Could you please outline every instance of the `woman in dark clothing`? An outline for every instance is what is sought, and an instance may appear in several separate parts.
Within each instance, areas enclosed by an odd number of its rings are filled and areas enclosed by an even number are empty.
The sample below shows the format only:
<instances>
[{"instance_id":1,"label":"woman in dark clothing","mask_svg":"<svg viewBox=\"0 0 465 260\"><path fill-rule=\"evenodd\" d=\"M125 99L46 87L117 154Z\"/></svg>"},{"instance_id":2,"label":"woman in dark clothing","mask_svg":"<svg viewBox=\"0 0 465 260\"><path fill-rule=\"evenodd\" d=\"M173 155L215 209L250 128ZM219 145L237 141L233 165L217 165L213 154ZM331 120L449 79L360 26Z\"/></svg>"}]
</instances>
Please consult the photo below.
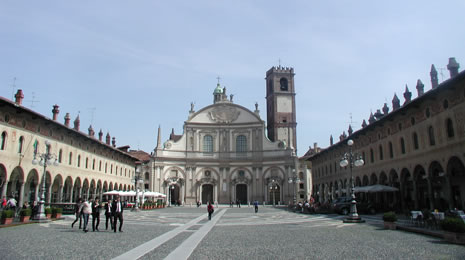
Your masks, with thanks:
<instances>
[{"instance_id":1,"label":"woman in dark clothing","mask_svg":"<svg viewBox=\"0 0 465 260\"><path fill-rule=\"evenodd\" d=\"M214 211L214 209L213 205L209 202L207 207L208 215L209 220L211 220L211 217Z\"/></svg>"},{"instance_id":2,"label":"woman in dark clothing","mask_svg":"<svg viewBox=\"0 0 465 260\"><path fill-rule=\"evenodd\" d=\"M79 229L81 229L82 217L82 215L80 211L81 206L82 202L82 200L83 199L79 198L76 203L75 208L75 214L76 218L75 220L72 224L72 229L74 225L79 219Z\"/></svg>"}]
</instances>

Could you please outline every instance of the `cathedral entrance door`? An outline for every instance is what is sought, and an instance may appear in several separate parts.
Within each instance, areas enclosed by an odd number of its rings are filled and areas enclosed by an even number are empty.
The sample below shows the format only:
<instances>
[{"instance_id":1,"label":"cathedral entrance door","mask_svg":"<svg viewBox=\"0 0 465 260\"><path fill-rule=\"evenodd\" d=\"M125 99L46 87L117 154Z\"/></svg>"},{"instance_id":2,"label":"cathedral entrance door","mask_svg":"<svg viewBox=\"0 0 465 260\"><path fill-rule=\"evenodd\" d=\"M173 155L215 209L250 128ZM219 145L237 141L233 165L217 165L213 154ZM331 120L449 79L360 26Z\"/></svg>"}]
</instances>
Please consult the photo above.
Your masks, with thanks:
<instances>
[{"instance_id":1,"label":"cathedral entrance door","mask_svg":"<svg viewBox=\"0 0 465 260\"><path fill-rule=\"evenodd\" d=\"M170 189L171 206L172 205L178 205L178 200L180 203L180 189L178 185L172 185Z\"/></svg>"},{"instance_id":2,"label":"cathedral entrance door","mask_svg":"<svg viewBox=\"0 0 465 260\"><path fill-rule=\"evenodd\" d=\"M247 194L247 185L245 184L237 184L236 187L236 200L239 200L241 204L243 204L248 203Z\"/></svg>"},{"instance_id":3,"label":"cathedral entrance door","mask_svg":"<svg viewBox=\"0 0 465 260\"><path fill-rule=\"evenodd\" d=\"M202 200L202 204L206 204L209 202L213 203L213 185L211 184L205 184L203 185L202 186L202 192L201 196Z\"/></svg>"},{"instance_id":4,"label":"cathedral entrance door","mask_svg":"<svg viewBox=\"0 0 465 260\"><path fill-rule=\"evenodd\" d=\"M270 187L269 192L269 198L270 204L275 205L277 205L280 200L280 187L279 185L275 185L275 186Z\"/></svg>"}]
</instances>

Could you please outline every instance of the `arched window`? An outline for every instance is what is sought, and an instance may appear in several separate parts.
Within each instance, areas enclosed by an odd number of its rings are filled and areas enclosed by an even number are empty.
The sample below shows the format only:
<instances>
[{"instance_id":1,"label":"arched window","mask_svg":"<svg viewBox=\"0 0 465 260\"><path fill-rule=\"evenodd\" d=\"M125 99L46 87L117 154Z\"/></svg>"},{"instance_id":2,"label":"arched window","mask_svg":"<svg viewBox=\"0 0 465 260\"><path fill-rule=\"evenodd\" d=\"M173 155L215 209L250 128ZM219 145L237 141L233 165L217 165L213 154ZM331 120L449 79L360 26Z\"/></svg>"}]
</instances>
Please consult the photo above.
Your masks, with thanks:
<instances>
[{"instance_id":1,"label":"arched window","mask_svg":"<svg viewBox=\"0 0 465 260\"><path fill-rule=\"evenodd\" d=\"M99 171L102 171L102 163L103 162L99 161Z\"/></svg>"},{"instance_id":2,"label":"arched window","mask_svg":"<svg viewBox=\"0 0 465 260\"><path fill-rule=\"evenodd\" d=\"M2 131L1 139L0 150L5 150L6 144L7 135L5 131L3 133Z\"/></svg>"},{"instance_id":3,"label":"arched window","mask_svg":"<svg viewBox=\"0 0 465 260\"><path fill-rule=\"evenodd\" d=\"M72 152L70 152L69 155L69 165L73 164L72 163Z\"/></svg>"},{"instance_id":4,"label":"arched window","mask_svg":"<svg viewBox=\"0 0 465 260\"><path fill-rule=\"evenodd\" d=\"M288 91L288 80L285 78L281 78L280 81L280 89L283 91Z\"/></svg>"},{"instance_id":5,"label":"arched window","mask_svg":"<svg viewBox=\"0 0 465 260\"><path fill-rule=\"evenodd\" d=\"M58 158L58 162L61 163L62 161L62 149L59 150Z\"/></svg>"},{"instance_id":6,"label":"arched window","mask_svg":"<svg viewBox=\"0 0 465 260\"><path fill-rule=\"evenodd\" d=\"M23 149L24 142L24 138L22 135L19 139L19 143L18 152L19 153L21 154Z\"/></svg>"},{"instance_id":7,"label":"arched window","mask_svg":"<svg viewBox=\"0 0 465 260\"><path fill-rule=\"evenodd\" d=\"M203 139L203 151L206 153L212 153L213 151L213 137L210 135L205 135Z\"/></svg>"},{"instance_id":8,"label":"arched window","mask_svg":"<svg viewBox=\"0 0 465 260\"><path fill-rule=\"evenodd\" d=\"M236 137L236 152L239 153L245 153L247 150L247 140L246 136L242 135L240 135Z\"/></svg>"},{"instance_id":9,"label":"arched window","mask_svg":"<svg viewBox=\"0 0 465 260\"><path fill-rule=\"evenodd\" d=\"M80 167L80 163L81 157L82 156L78 155L77 162L77 167Z\"/></svg>"},{"instance_id":10,"label":"arched window","mask_svg":"<svg viewBox=\"0 0 465 260\"><path fill-rule=\"evenodd\" d=\"M389 142L389 150L390 158L393 158L394 156L393 151L393 147L392 142Z\"/></svg>"},{"instance_id":11,"label":"arched window","mask_svg":"<svg viewBox=\"0 0 465 260\"><path fill-rule=\"evenodd\" d=\"M432 126L430 126L428 130L429 138L430 145L433 146L435 145L435 141L434 130Z\"/></svg>"},{"instance_id":12,"label":"arched window","mask_svg":"<svg viewBox=\"0 0 465 260\"><path fill-rule=\"evenodd\" d=\"M113 164L111 164L110 167L110 172L112 175L113 171Z\"/></svg>"},{"instance_id":13,"label":"arched window","mask_svg":"<svg viewBox=\"0 0 465 260\"><path fill-rule=\"evenodd\" d=\"M92 170L95 170L95 159L93 159L92 168Z\"/></svg>"},{"instance_id":14,"label":"arched window","mask_svg":"<svg viewBox=\"0 0 465 260\"><path fill-rule=\"evenodd\" d=\"M453 123L451 119L449 117L446 121L446 129L448 137L450 138L454 137L455 133L454 132Z\"/></svg>"},{"instance_id":15,"label":"arched window","mask_svg":"<svg viewBox=\"0 0 465 260\"><path fill-rule=\"evenodd\" d=\"M88 157L86 157L85 166L86 170L88 167Z\"/></svg>"},{"instance_id":16,"label":"arched window","mask_svg":"<svg viewBox=\"0 0 465 260\"><path fill-rule=\"evenodd\" d=\"M383 160L383 149L381 144L379 147L379 159L382 160Z\"/></svg>"},{"instance_id":17,"label":"arched window","mask_svg":"<svg viewBox=\"0 0 465 260\"><path fill-rule=\"evenodd\" d=\"M405 142L403 138L400 139L401 153L404 154L405 154Z\"/></svg>"},{"instance_id":18,"label":"arched window","mask_svg":"<svg viewBox=\"0 0 465 260\"><path fill-rule=\"evenodd\" d=\"M374 153L373 149L370 149L370 162L373 163L374 163Z\"/></svg>"},{"instance_id":19,"label":"arched window","mask_svg":"<svg viewBox=\"0 0 465 260\"><path fill-rule=\"evenodd\" d=\"M413 135L413 139L414 149L417 150L419 149L419 145L417 132L416 134L414 131Z\"/></svg>"},{"instance_id":20,"label":"arched window","mask_svg":"<svg viewBox=\"0 0 465 260\"><path fill-rule=\"evenodd\" d=\"M107 163L105 163L105 173L107 173Z\"/></svg>"},{"instance_id":21,"label":"arched window","mask_svg":"<svg viewBox=\"0 0 465 260\"><path fill-rule=\"evenodd\" d=\"M145 174L145 180L147 180L148 182L149 178L149 174L147 171Z\"/></svg>"}]
</instances>

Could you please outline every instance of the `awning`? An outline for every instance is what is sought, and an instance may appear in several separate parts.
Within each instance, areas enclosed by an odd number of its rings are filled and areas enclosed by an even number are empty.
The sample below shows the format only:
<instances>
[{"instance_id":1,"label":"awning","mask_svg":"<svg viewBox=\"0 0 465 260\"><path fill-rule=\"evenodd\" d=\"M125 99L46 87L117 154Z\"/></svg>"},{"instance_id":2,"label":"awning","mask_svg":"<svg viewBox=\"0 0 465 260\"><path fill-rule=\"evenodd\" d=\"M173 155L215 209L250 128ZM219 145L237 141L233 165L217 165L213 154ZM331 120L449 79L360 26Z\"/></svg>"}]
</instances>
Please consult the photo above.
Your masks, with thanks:
<instances>
[{"instance_id":1,"label":"awning","mask_svg":"<svg viewBox=\"0 0 465 260\"><path fill-rule=\"evenodd\" d=\"M356 187L354 188L354 192L359 193L367 193L386 192L394 192L399 190L399 189L394 187L378 184L374 185L360 187Z\"/></svg>"}]
</instances>

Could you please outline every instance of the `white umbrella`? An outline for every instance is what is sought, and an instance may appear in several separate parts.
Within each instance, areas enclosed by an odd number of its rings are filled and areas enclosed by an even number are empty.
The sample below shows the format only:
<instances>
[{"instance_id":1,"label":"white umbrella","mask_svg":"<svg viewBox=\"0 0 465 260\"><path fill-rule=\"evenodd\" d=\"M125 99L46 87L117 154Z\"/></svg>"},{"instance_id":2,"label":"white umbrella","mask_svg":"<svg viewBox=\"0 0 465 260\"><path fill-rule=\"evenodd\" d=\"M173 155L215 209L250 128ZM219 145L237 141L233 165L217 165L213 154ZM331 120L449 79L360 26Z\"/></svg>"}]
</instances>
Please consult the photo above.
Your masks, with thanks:
<instances>
[{"instance_id":1,"label":"white umbrella","mask_svg":"<svg viewBox=\"0 0 465 260\"><path fill-rule=\"evenodd\" d=\"M394 192L399 190L399 189L394 187L378 184L375 185L366 186L360 187L356 187L354 188L354 192L377 193L375 192Z\"/></svg>"},{"instance_id":2,"label":"white umbrella","mask_svg":"<svg viewBox=\"0 0 465 260\"><path fill-rule=\"evenodd\" d=\"M104 195L119 195L120 193L120 192L116 190L111 190L113 191L109 191L102 194Z\"/></svg>"}]
</instances>

